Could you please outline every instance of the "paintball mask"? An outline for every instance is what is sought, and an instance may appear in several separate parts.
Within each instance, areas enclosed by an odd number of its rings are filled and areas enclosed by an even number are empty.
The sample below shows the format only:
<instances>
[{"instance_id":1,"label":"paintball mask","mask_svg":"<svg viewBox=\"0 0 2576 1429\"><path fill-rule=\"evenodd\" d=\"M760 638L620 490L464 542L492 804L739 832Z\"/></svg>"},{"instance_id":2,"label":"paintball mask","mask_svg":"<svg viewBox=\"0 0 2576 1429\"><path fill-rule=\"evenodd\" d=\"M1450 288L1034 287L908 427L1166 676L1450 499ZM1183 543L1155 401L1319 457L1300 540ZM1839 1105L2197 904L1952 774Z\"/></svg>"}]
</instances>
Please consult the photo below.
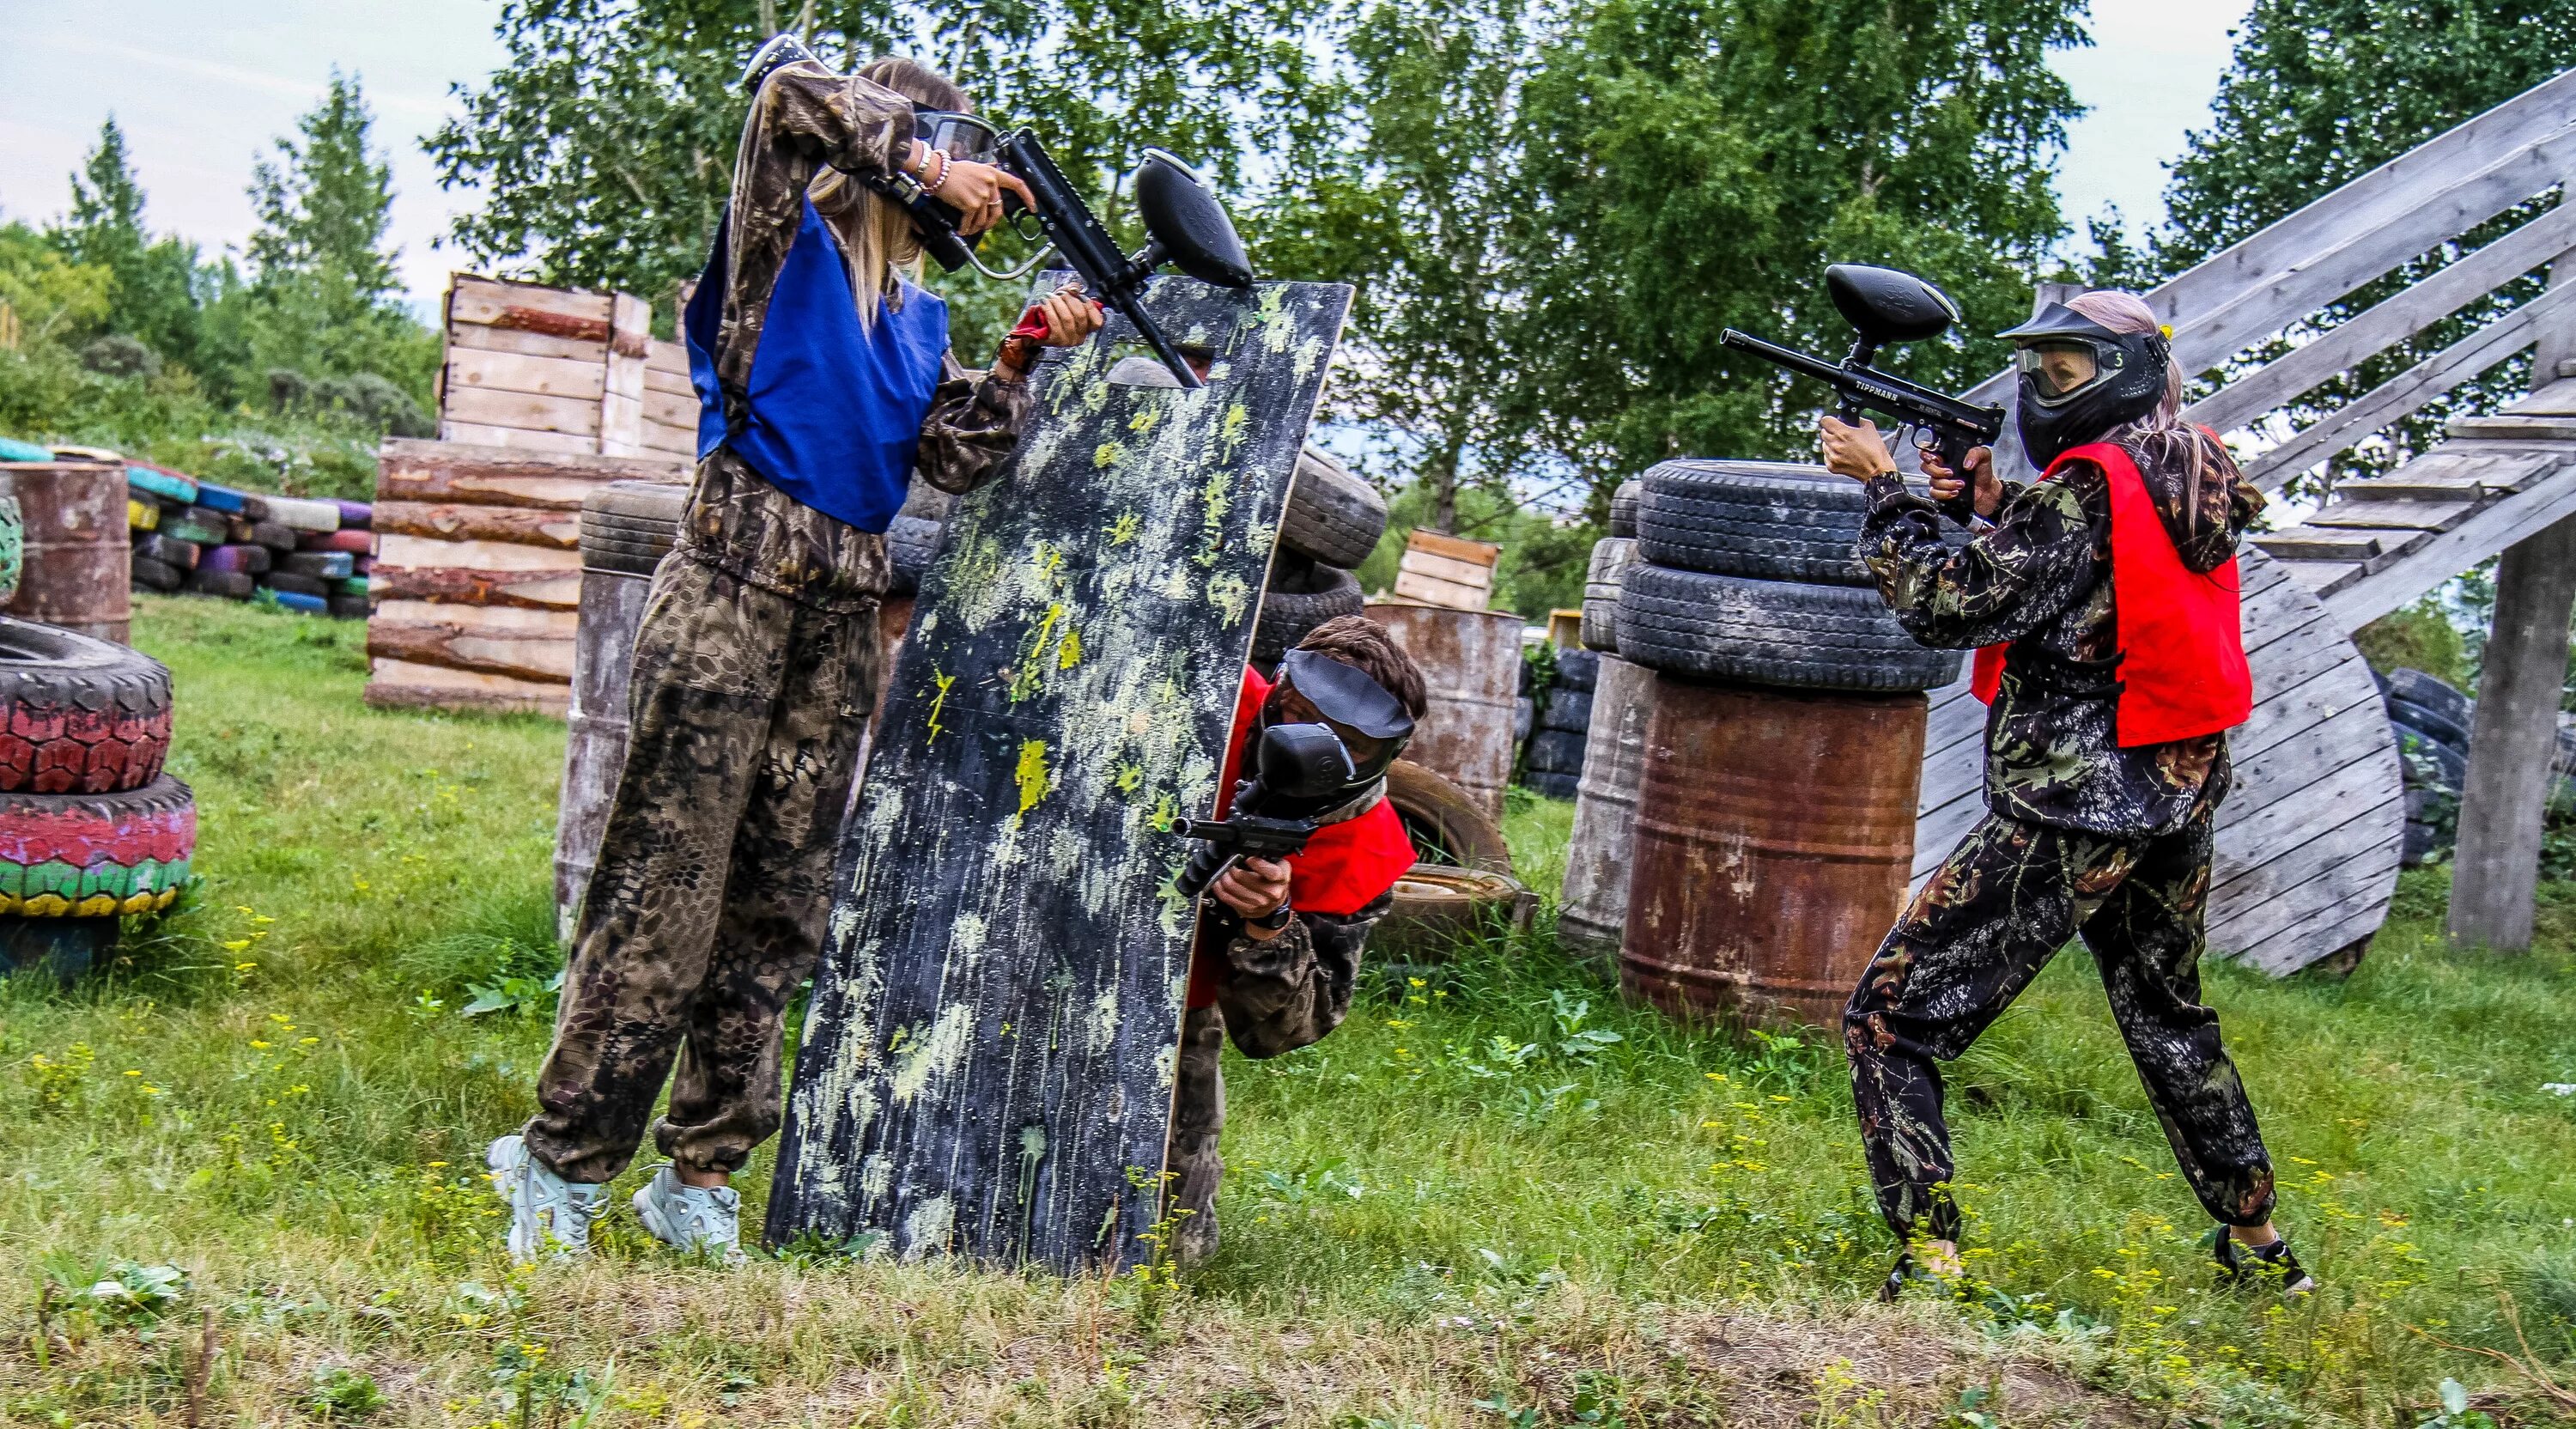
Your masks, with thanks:
<instances>
[{"instance_id":1,"label":"paintball mask","mask_svg":"<svg viewBox=\"0 0 2576 1429\"><path fill-rule=\"evenodd\" d=\"M1295 809L1279 808L1283 816L1313 817L1347 804L1377 784L1403 750L1416 725L1399 700L1362 671L1316 650L1292 650L1284 657L1274 676L1273 703L1264 706L1258 731L1283 722L1274 715L1278 690L1293 689L1333 724L1380 742L1376 753L1364 762L1354 759L1348 782L1336 788L1315 790L1306 798L1294 800Z\"/></svg>"},{"instance_id":2,"label":"paintball mask","mask_svg":"<svg viewBox=\"0 0 2576 1429\"><path fill-rule=\"evenodd\" d=\"M2151 414L2165 393L2171 345L2162 333L2118 333L2063 305L2052 303L2027 323L1997 335L2014 342L2019 384L2019 431L2030 461L2043 470L2069 449Z\"/></svg>"}]
</instances>

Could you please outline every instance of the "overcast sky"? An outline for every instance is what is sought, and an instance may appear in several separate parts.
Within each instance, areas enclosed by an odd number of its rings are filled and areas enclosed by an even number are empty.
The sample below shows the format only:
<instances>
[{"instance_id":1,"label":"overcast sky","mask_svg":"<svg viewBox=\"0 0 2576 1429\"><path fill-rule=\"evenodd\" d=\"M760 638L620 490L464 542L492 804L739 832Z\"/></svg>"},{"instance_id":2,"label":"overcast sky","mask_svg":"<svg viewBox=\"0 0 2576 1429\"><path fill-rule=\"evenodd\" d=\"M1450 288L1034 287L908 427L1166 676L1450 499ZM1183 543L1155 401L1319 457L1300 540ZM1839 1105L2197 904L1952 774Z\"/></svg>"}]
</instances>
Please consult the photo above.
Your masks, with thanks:
<instances>
[{"instance_id":1,"label":"overcast sky","mask_svg":"<svg viewBox=\"0 0 2576 1429\"><path fill-rule=\"evenodd\" d=\"M111 110L126 130L155 231L174 230L214 248L243 243L254 224L245 190L253 159L319 98L333 65L360 76L393 166L396 195L391 238L401 246L401 273L417 301L434 297L461 256L433 245L469 197L440 190L417 141L452 111L451 84L478 80L501 61L492 31L498 0L99 0L76 6L53 0L0 0L0 217L44 221L68 207L68 180ZM2076 124L2059 183L2065 211L2075 224L2116 202L2135 230L2160 219L2164 164L2180 150L2186 130L2202 125L2246 0L2094 0L2097 47L2060 55L2059 66L2091 113Z\"/></svg>"}]
</instances>

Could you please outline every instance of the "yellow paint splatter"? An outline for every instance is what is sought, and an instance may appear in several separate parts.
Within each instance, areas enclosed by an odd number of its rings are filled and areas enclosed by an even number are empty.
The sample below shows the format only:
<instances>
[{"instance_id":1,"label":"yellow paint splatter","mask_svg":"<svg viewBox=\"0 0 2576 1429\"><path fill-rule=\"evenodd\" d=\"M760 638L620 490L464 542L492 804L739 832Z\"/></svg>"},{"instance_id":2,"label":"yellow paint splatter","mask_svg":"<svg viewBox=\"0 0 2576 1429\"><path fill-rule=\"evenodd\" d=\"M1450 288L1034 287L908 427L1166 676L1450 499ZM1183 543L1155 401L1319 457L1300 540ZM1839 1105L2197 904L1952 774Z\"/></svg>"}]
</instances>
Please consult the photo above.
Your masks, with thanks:
<instances>
[{"instance_id":1,"label":"yellow paint splatter","mask_svg":"<svg viewBox=\"0 0 2576 1429\"><path fill-rule=\"evenodd\" d=\"M1148 405L1134 415L1128 423L1130 430L1140 435L1149 433L1158 423L1162 414L1159 405Z\"/></svg>"},{"instance_id":2,"label":"yellow paint splatter","mask_svg":"<svg viewBox=\"0 0 2576 1429\"><path fill-rule=\"evenodd\" d=\"M1248 426L1249 415L1246 406L1239 402L1228 407L1221 421L1219 439L1226 449L1226 454L1230 457L1234 447L1240 443Z\"/></svg>"},{"instance_id":3,"label":"yellow paint splatter","mask_svg":"<svg viewBox=\"0 0 2576 1429\"><path fill-rule=\"evenodd\" d=\"M1219 609L1228 628L1240 623L1251 605L1251 588L1239 577L1229 572L1219 576L1210 582L1207 591L1208 600Z\"/></svg>"},{"instance_id":4,"label":"yellow paint splatter","mask_svg":"<svg viewBox=\"0 0 2576 1429\"><path fill-rule=\"evenodd\" d=\"M925 747L932 743L943 730L940 718L948 694L955 681L955 676L941 673L934 667L931 676L937 692L928 715L928 735L925 741Z\"/></svg>"},{"instance_id":5,"label":"yellow paint splatter","mask_svg":"<svg viewBox=\"0 0 2576 1429\"><path fill-rule=\"evenodd\" d=\"M1060 643L1057 669L1062 670L1072 670L1079 664L1082 656L1082 647L1078 630L1068 629Z\"/></svg>"},{"instance_id":6,"label":"yellow paint splatter","mask_svg":"<svg viewBox=\"0 0 2576 1429\"><path fill-rule=\"evenodd\" d=\"M1112 546L1124 545L1133 540L1141 529L1141 521L1134 512L1122 512L1106 529Z\"/></svg>"},{"instance_id":7,"label":"yellow paint splatter","mask_svg":"<svg viewBox=\"0 0 2576 1429\"><path fill-rule=\"evenodd\" d=\"M1119 765L1114 781L1116 789L1121 793L1131 793L1143 782L1144 770L1141 765L1131 762Z\"/></svg>"},{"instance_id":8,"label":"yellow paint splatter","mask_svg":"<svg viewBox=\"0 0 2576 1429\"><path fill-rule=\"evenodd\" d=\"M1051 603L1030 641L1013 674L1009 687L1009 697L1014 703L1028 698L1038 692L1044 677L1045 654L1056 625L1064 617L1065 609L1061 603Z\"/></svg>"},{"instance_id":9,"label":"yellow paint splatter","mask_svg":"<svg viewBox=\"0 0 2576 1429\"><path fill-rule=\"evenodd\" d=\"M1051 791L1052 783L1046 762L1047 745L1043 740L1023 741L1017 765L1016 778L1020 794L1018 816L1023 816Z\"/></svg>"},{"instance_id":10,"label":"yellow paint splatter","mask_svg":"<svg viewBox=\"0 0 2576 1429\"><path fill-rule=\"evenodd\" d=\"M1122 461L1126 455L1126 448L1121 444L1114 441L1100 444L1095 450L1094 457L1095 467L1105 469Z\"/></svg>"}]
</instances>

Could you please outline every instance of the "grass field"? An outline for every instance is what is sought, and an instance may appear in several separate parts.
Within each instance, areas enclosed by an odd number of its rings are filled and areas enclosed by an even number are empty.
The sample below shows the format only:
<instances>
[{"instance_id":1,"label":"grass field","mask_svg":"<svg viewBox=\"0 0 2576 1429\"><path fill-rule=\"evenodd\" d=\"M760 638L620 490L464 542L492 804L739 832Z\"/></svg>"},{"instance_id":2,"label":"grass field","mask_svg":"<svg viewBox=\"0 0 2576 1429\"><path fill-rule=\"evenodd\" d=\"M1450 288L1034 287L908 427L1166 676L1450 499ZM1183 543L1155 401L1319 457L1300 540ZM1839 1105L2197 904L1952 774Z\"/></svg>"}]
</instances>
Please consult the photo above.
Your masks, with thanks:
<instances>
[{"instance_id":1,"label":"grass field","mask_svg":"<svg viewBox=\"0 0 2576 1429\"><path fill-rule=\"evenodd\" d=\"M2080 952L2064 958L1951 1076L1975 1280L1956 1301L1868 1303L1893 1247L1868 1205L1837 1047L1671 1027L1555 953L1547 932L1466 950L1445 978L1376 988L1324 1044L1262 1065L1233 1060L1223 1253L1194 1274L1078 1283L802 1254L723 1272L660 1255L620 1207L591 1264L514 1273L504 1262L479 1148L528 1113L555 954L547 886L561 727L543 721L372 712L360 704L362 631L223 603L144 600L135 640L174 668L181 699L175 771L199 793L203 888L182 913L133 930L120 966L68 994L28 977L0 989L0 1424L1041 1425L2250 1424L2531 1424L2568 1411L2534 1376L2576 1384L2576 1099L2544 1088L2576 1080L2576 888L2549 888L2541 953L2508 960L2450 952L2437 941L2442 876L2409 874L2400 916L2350 980L2272 982L2220 967L2210 982L2284 1175L2283 1223L2329 1288L2295 1306L2216 1292L2184 1190ZM1561 861L1567 806L1534 803L1511 820L1516 854L1544 889ZM755 1223L768 1156L744 1186ZM2445 1411L2442 1381L2465 1385L2468 1408Z\"/></svg>"}]
</instances>

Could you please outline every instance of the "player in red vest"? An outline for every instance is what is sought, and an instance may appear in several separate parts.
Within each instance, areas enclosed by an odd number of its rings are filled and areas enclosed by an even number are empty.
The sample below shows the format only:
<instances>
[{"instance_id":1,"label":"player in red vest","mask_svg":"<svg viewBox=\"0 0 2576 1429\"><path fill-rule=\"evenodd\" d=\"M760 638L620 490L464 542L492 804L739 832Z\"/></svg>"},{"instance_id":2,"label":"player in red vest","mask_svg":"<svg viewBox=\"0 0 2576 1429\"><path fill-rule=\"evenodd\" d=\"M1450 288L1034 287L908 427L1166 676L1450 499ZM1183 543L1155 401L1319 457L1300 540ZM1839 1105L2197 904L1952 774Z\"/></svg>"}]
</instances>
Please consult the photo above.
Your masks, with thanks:
<instances>
[{"instance_id":1,"label":"player in red vest","mask_svg":"<svg viewBox=\"0 0 2576 1429\"><path fill-rule=\"evenodd\" d=\"M1883 1215L1908 1245L1884 1287L1891 1298L1910 1277L1959 1275L1953 1167L1937 1063L1959 1057L2073 935L2093 951L2115 1017L2182 1170L2217 1227L2208 1241L2229 1282L2262 1277L2295 1294L2315 1288L2270 1223L2275 1179L2246 1094L2198 986L2215 811L2232 783L2225 732L2250 712L2251 691L2238 620L2236 540L2264 504L2215 435L2180 421L2183 376L2150 309L2129 294L2092 291L2004 334L2018 349L2020 435L2040 480L2001 482L1984 447L1967 456L1979 526L1964 546L1946 545L1935 502L1909 492L1873 428L1823 420L1826 465L1869 484L1862 555L1895 617L1925 646L1976 649L1975 690L1987 702L1987 815L1922 887L1871 961L1845 1012L1845 1036L1865 1150ZM1934 496L1956 496L1964 478L1927 459Z\"/></svg>"},{"instance_id":2,"label":"player in red vest","mask_svg":"<svg viewBox=\"0 0 2576 1429\"><path fill-rule=\"evenodd\" d=\"M1308 1046L1333 1030L1346 1016L1366 933L1391 908L1394 883L1415 859L1410 837L1385 795L1384 774L1428 708L1421 672L1377 622L1354 614L1319 624L1269 677L1247 669L1220 787L1228 804L1249 742L1268 724L1324 723L1340 736L1356 767L1358 779L1324 807L1295 813L1321 823L1303 851L1282 861L1248 858L1212 882L1202 908L1189 985L1167 1163L1174 1176L1169 1207L1178 1217L1176 1252L1188 1264L1211 1254L1219 1241L1214 1201L1224 1165L1217 1150L1224 1110L1220 1055L1227 1038L1247 1057L1266 1058Z\"/></svg>"}]
</instances>

